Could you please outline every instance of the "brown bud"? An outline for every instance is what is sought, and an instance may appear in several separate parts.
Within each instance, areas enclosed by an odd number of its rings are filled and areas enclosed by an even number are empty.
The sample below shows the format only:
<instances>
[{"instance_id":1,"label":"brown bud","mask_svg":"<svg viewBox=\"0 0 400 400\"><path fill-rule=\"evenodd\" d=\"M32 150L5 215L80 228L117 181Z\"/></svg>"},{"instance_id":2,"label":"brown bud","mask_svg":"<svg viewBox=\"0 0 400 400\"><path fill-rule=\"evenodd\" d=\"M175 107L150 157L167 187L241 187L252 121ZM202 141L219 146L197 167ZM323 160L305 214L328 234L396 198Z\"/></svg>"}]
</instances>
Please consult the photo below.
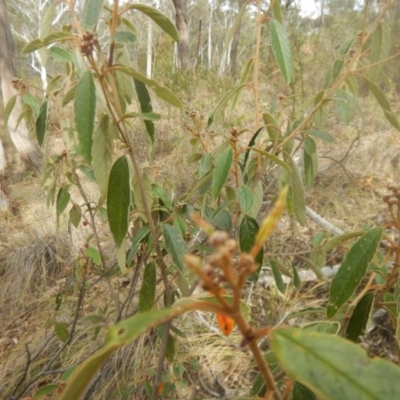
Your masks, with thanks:
<instances>
[{"instance_id":1,"label":"brown bud","mask_svg":"<svg viewBox=\"0 0 400 400\"><path fill-rule=\"evenodd\" d=\"M228 234L225 232L221 231L217 231L213 233L209 239L210 244L214 247L218 247L224 245L227 241L229 238Z\"/></svg>"}]
</instances>

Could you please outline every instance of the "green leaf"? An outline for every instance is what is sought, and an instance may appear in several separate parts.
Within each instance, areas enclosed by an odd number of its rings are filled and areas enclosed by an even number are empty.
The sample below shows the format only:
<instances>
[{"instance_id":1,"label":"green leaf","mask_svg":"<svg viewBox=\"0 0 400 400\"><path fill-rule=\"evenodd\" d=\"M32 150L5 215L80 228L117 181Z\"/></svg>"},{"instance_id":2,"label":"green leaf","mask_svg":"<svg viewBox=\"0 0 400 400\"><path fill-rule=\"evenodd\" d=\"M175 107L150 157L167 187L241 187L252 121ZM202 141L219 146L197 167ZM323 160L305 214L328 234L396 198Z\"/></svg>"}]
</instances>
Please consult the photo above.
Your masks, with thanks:
<instances>
[{"instance_id":1,"label":"green leaf","mask_svg":"<svg viewBox=\"0 0 400 400\"><path fill-rule=\"evenodd\" d=\"M50 384L43 387L34 393L33 398L38 398L51 393L55 391L59 388L58 385L54 384Z\"/></svg>"},{"instance_id":2,"label":"green leaf","mask_svg":"<svg viewBox=\"0 0 400 400\"><path fill-rule=\"evenodd\" d=\"M292 266L293 283L296 289L300 289L301 287L301 280L297 270L295 266L292 263L291 268Z\"/></svg>"},{"instance_id":3,"label":"green leaf","mask_svg":"<svg viewBox=\"0 0 400 400\"><path fill-rule=\"evenodd\" d=\"M304 171L305 181L308 186L311 187L314 179L318 172L318 160L317 147L315 142L311 137L306 137L304 143Z\"/></svg>"},{"instance_id":4,"label":"green leaf","mask_svg":"<svg viewBox=\"0 0 400 400\"><path fill-rule=\"evenodd\" d=\"M13 95L8 101L5 107L4 114L5 124L7 125L9 117L13 110L16 103L17 97L17 95Z\"/></svg>"},{"instance_id":5,"label":"green leaf","mask_svg":"<svg viewBox=\"0 0 400 400\"><path fill-rule=\"evenodd\" d=\"M137 252L142 241L149 235L150 231L149 225L145 225L135 234L134 239L133 241L128 255L127 262L128 267L130 266Z\"/></svg>"},{"instance_id":6,"label":"green leaf","mask_svg":"<svg viewBox=\"0 0 400 400\"><path fill-rule=\"evenodd\" d=\"M96 105L95 85L93 75L91 71L87 70L82 76L77 86L75 100L75 123L78 134L82 154L86 162L90 165L91 163L92 139L94 124Z\"/></svg>"},{"instance_id":7,"label":"green leaf","mask_svg":"<svg viewBox=\"0 0 400 400\"><path fill-rule=\"evenodd\" d=\"M345 56L349 51L350 50L353 43L355 39L356 38L351 38L342 43L342 44L339 49L339 53L341 56Z\"/></svg>"},{"instance_id":8,"label":"green leaf","mask_svg":"<svg viewBox=\"0 0 400 400\"><path fill-rule=\"evenodd\" d=\"M273 18L281 24L283 24L283 16L281 7L280 2L281 4L281 0L272 0L272 6Z\"/></svg>"},{"instance_id":9,"label":"green leaf","mask_svg":"<svg viewBox=\"0 0 400 400\"><path fill-rule=\"evenodd\" d=\"M181 109L183 108L183 104L176 96L171 90L161 85L154 80L148 78L144 75L138 72L131 68L126 67L117 65L113 66L113 70L120 71L126 74L131 76L135 79L145 84L152 89L157 96L169 104L176 107Z\"/></svg>"},{"instance_id":10,"label":"green leaf","mask_svg":"<svg viewBox=\"0 0 400 400\"><path fill-rule=\"evenodd\" d=\"M291 83L292 63L291 58L290 43L285 30L283 26L276 19L270 19L270 31L271 41L273 53L278 64L282 74L287 84Z\"/></svg>"},{"instance_id":11,"label":"green leaf","mask_svg":"<svg viewBox=\"0 0 400 400\"><path fill-rule=\"evenodd\" d=\"M354 399L369 400L396 399L400 390L400 369L392 363L382 359L372 359L368 357L363 349L348 340L329 334L310 332L300 329L292 328L275 330L272 335L271 346L279 360L280 360L289 376L307 386L320 398L332 400Z\"/></svg>"},{"instance_id":12,"label":"green leaf","mask_svg":"<svg viewBox=\"0 0 400 400\"><path fill-rule=\"evenodd\" d=\"M244 65L242 68L241 75L240 79L238 83L241 84L248 82L250 75L251 74L254 61L254 58L250 58ZM238 91L237 91L233 97L229 107L229 111L233 111L240 102L242 97L242 90Z\"/></svg>"},{"instance_id":13,"label":"green leaf","mask_svg":"<svg viewBox=\"0 0 400 400\"><path fill-rule=\"evenodd\" d=\"M75 227L76 228L78 227L82 216L81 208L76 204L74 204L71 208L69 212L70 221Z\"/></svg>"},{"instance_id":14,"label":"green leaf","mask_svg":"<svg viewBox=\"0 0 400 400\"><path fill-rule=\"evenodd\" d=\"M346 338L354 342L358 342L360 337L364 332L368 322L370 314L374 299L374 292L367 292L359 301L354 309L347 326L346 333Z\"/></svg>"},{"instance_id":15,"label":"green leaf","mask_svg":"<svg viewBox=\"0 0 400 400\"><path fill-rule=\"evenodd\" d=\"M337 334L340 328L340 324L337 322L316 322L309 324L302 327L303 330L305 330L322 333Z\"/></svg>"},{"instance_id":16,"label":"green leaf","mask_svg":"<svg viewBox=\"0 0 400 400\"><path fill-rule=\"evenodd\" d=\"M142 4L131 4L126 7L126 9L135 9L142 12L150 18L166 33L174 40L179 43L180 37L174 23L166 16L158 10L152 7Z\"/></svg>"},{"instance_id":17,"label":"green leaf","mask_svg":"<svg viewBox=\"0 0 400 400\"><path fill-rule=\"evenodd\" d=\"M50 48L50 56L55 60L65 62L72 62L72 58L70 53L67 51L59 47L54 46Z\"/></svg>"},{"instance_id":18,"label":"green leaf","mask_svg":"<svg viewBox=\"0 0 400 400\"><path fill-rule=\"evenodd\" d=\"M117 32L112 38L115 42L124 43L132 43L136 40L136 36L134 33L126 31L121 31L123 32Z\"/></svg>"},{"instance_id":19,"label":"green leaf","mask_svg":"<svg viewBox=\"0 0 400 400\"><path fill-rule=\"evenodd\" d=\"M88 247L86 250L86 253L89 258L97 265L101 265L101 259L100 254L97 249L96 249L92 247Z\"/></svg>"},{"instance_id":20,"label":"green leaf","mask_svg":"<svg viewBox=\"0 0 400 400\"><path fill-rule=\"evenodd\" d=\"M105 198L107 194L109 177L112 166L113 158L113 139L109 128L110 126L110 120L108 115L103 115L100 119L94 132L93 138L92 157L93 172L100 190L101 197Z\"/></svg>"},{"instance_id":21,"label":"green leaf","mask_svg":"<svg viewBox=\"0 0 400 400\"><path fill-rule=\"evenodd\" d=\"M165 243L165 247L167 251L171 256L173 261L178 268L182 271L184 270L184 264L183 259L184 255L188 252L187 244L183 239L180 233L174 226L167 224L162 224L163 231Z\"/></svg>"},{"instance_id":22,"label":"green leaf","mask_svg":"<svg viewBox=\"0 0 400 400\"><path fill-rule=\"evenodd\" d=\"M256 237L259 230L259 226L256 220L248 215L244 215L241 223L239 229L239 243L240 249L242 253L249 253L254 246ZM258 269L249 277L253 281L257 281L260 270L262 265L264 252L263 247L259 252L255 258L255 261L258 265Z\"/></svg>"},{"instance_id":23,"label":"green leaf","mask_svg":"<svg viewBox=\"0 0 400 400\"><path fill-rule=\"evenodd\" d=\"M69 337L69 333L64 323L55 322L55 333L58 338L63 342L66 342Z\"/></svg>"},{"instance_id":24,"label":"green leaf","mask_svg":"<svg viewBox=\"0 0 400 400\"><path fill-rule=\"evenodd\" d=\"M82 16L83 21L82 25L84 30L95 31L100 18L103 6L104 0L85 0L84 4L83 17Z\"/></svg>"},{"instance_id":25,"label":"green leaf","mask_svg":"<svg viewBox=\"0 0 400 400\"><path fill-rule=\"evenodd\" d=\"M249 187L245 185L241 185L238 189L237 194L239 204L243 212L246 213L250 210L254 202L254 196L252 191Z\"/></svg>"},{"instance_id":26,"label":"green leaf","mask_svg":"<svg viewBox=\"0 0 400 400\"><path fill-rule=\"evenodd\" d=\"M70 199L69 188L70 187L64 186L60 188L60 189L57 196L56 207L56 211L57 217L59 217L68 205Z\"/></svg>"},{"instance_id":27,"label":"green leaf","mask_svg":"<svg viewBox=\"0 0 400 400\"><path fill-rule=\"evenodd\" d=\"M296 165L292 158L293 157L289 157L289 163L292 170L291 179L291 191L293 198L293 210L297 220L302 225L304 225L306 220L306 209L305 192L302 180L300 174Z\"/></svg>"},{"instance_id":28,"label":"green leaf","mask_svg":"<svg viewBox=\"0 0 400 400\"><path fill-rule=\"evenodd\" d=\"M366 231L354 231L356 232L351 232L345 233L341 235L336 236L331 239L327 241L323 248L324 252L327 253L350 239L354 239L353 238L362 236L365 232Z\"/></svg>"},{"instance_id":29,"label":"green leaf","mask_svg":"<svg viewBox=\"0 0 400 400\"><path fill-rule=\"evenodd\" d=\"M42 39L43 45L47 46L48 45L52 43L65 41L70 40L76 40L76 35L70 32L66 31L57 31L51 33L43 38Z\"/></svg>"},{"instance_id":30,"label":"green leaf","mask_svg":"<svg viewBox=\"0 0 400 400\"><path fill-rule=\"evenodd\" d=\"M232 162L233 152L231 147L227 147L219 156L217 160L216 159L216 164L213 176L212 185L212 194L214 199L216 199L220 192L228 177Z\"/></svg>"},{"instance_id":31,"label":"green leaf","mask_svg":"<svg viewBox=\"0 0 400 400\"><path fill-rule=\"evenodd\" d=\"M270 153L266 151L261 150L255 147L250 147L247 149L257 152L262 155L269 159L273 162L280 166L289 172L291 172L291 169L289 165L283 161L273 154Z\"/></svg>"},{"instance_id":32,"label":"green leaf","mask_svg":"<svg viewBox=\"0 0 400 400\"><path fill-rule=\"evenodd\" d=\"M325 131L315 130L309 130L307 131L306 131L308 135L318 138L325 142L331 142L329 143L335 142L335 140L333 136L329 133Z\"/></svg>"},{"instance_id":33,"label":"green leaf","mask_svg":"<svg viewBox=\"0 0 400 400\"><path fill-rule=\"evenodd\" d=\"M168 361L172 363L174 359L175 351L175 340L173 336L169 335L168 338L166 349L166 353L165 355Z\"/></svg>"},{"instance_id":34,"label":"green leaf","mask_svg":"<svg viewBox=\"0 0 400 400\"><path fill-rule=\"evenodd\" d=\"M62 107L65 107L68 103L74 99L76 95L77 85L73 85L64 96L62 102Z\"/></svg>"},{"instance_id":35,"label":"green leaf","mask_svg":"<svg viewBox=\"0 0 400 400\"><path fill-rule=\"evenodd\" d=\"M157 326L178 315L185 311L183 308L175 308L171 309L155 310L137 314L130 318L121 321L109 329L103 346L97 351L86 359L83 363L76 368L67 381L66 387L59 396L58 400L64 400L79 399L85 391L85 389L100 367L109 357L112 353L120 347L131 342L150 329Z\"/></svg>"},{"instance_id":36,"label":"green leaf","mask_svg":"<svg viewBox=\"0 0 400 400\"><path fill-rule=\"evenodd\" d=\"M40 145L44 144L43 143L47 125L48 113L48 103L47 99L46 99L41 106L40 110L39 115L36 121L36 134L39 144Z\"/></svg>"},{"instance_id":37,"label":"green leaf","mask_svg":"<svg viewBox=\"0 0 400 400\"><path fill-rule=\"evenodd\" d=\"M144 83L138 80L134 79L135 88L142 113L152 113L153 111L151 100L149 93ZM155 129L153 121L148 120L144 120L145 127L150 139L151 143L154 144Z\"/></svg>"},{"instance_id":38,"label":"green leaf","mask_svg":"<svg viewBox=\"0 0 400 400\"><path fill-rule=\"evenodd\" d=\"M286 286L284 282L281 274L274 260L270 259L269 258L269 263L271 267L273 275L276 285L278 289L281 293L285 293L286 291Z\"/></svg>"},{"instance_id":39,"label":"green leaf","mask_svg":"<svg viewBox=\"0 0 400 400\"><path fill-rule=\"evenodd\" d=\"M215 118L222 109L227 105L228 101L244 88L248 84L246 83L242 83L244 84L240 84L229 91L220 101L212 113L208 118L207 127L210 127L214 121Z\"/></svg>"},{"instance_id":40,"label":"green leaf","mask_svg":"<svg viewBox=\"0 0 400 400\"><path fill-rule=\"evenodd\" d=\"M217 210L217 212L213 214L213 216L211 220L211 223L222 230L227 232L231 231L232 227L232 221L230 213L227 210L223 209L219 209L221 210Z\"/></svg>"},{"instance_id":41,"label":"green leaf","mask_svg":"<svg viewBox=\"0 0 400 400\"><path fill-rule=\"evenodd\" d=\"M383 228L376 228L364 234L352 247L346 256L341 265L331 284L329 298L329 302L327 308L327 317L332 318L343 304L349 299L364 277L368 267L374 256L379 246L383 233Z\"/></svg>"},{"instance_id":42,"label":"green leaf","mask_svg":"<svg viewBox=\"0 0 400 400\"><path fill-rule=\"evenodd\" d=\"M208 153L203 155L199 163L198 170L198 174L199 178L202 178L204 175L210 171L213 162L213 158L212 154Z\"/></svg>"},{"instance_id":43,"label":"green leaf","mask_svg":"<svg viewBox=\"0 0 400 400\"><path fill-rule=\"evenodd\" d=\"M302 383L296 381L293 386L292 396L292 400L317 400L317 398L313 392L305 386L301 384Z\"/></svg>"},{"instance_id":44,"label":"green leaf","mask_svg":"<svg viewBox=\"0 0 400 400\"><path fill-rule=\"evenodd\" d=\"M45 45L42 40L38 38L39 39L35 39L29 42L22 48L21 53L22 54L26 54L37 50L45 46Z\"/></svg>"},{"instance_id":45,"label":"green leaf","mask_svg":"<svg viewBox=\"0 0 400 400\"><path fill-rule=\"evenodd\" d=\"M373 34L371 39L370 60L370 64L374 64L384 60L388 57L390 51L391 41L391 34L389 25L385 21L381 20ZM375 80L382 68L382 64L369 68L368 72L370 79Z\"/></svg>"},{"instance_id":46,"label":"green leaf","mask_svg":"<svg viewBox=\"0 0 400 400\"><path fill-rule=\"evenodd\" d=\"M153 306L155 298L156 290L156 266L155 262L151 262L146 265L143 276L142 285L139 294L139 311L141 312L150 310Z\"/></svg>"},{"instance_id":47,"label":"green leaf","mask_svg":"<svg viewBox=\"0 0 400 400\"><path fill-rule=\"evenodd\" d=\"M130 201L129 169L128 163L124 155L116 160L111 170L108 187L107 204L107 210L109 226L117 248L122 244L128 229L128 216Z\"/></svg>"},{"instance_id":48,"label":"green leaf","mask_svg":"<svg viewBox=\"0 0 400 400\"><path fill-rule=\"evenodd\" d=\"M33 111L36 118L39 116L40 111L40 107L38 101L36 97L28 93L22 96L22 98L25 104L27 104Z\"/></svg>"}]
</instances>

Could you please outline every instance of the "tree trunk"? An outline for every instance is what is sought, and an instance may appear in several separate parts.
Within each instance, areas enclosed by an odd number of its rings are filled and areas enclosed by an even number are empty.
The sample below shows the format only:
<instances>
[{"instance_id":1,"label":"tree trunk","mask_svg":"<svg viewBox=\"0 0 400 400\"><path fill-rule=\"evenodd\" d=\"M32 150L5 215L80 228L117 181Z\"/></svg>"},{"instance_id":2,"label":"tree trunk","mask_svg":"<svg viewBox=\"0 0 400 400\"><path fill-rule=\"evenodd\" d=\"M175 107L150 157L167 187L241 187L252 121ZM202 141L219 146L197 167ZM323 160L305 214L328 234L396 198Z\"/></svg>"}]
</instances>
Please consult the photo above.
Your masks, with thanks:
<instances>
[{"instance_id":1,"label":"tree trunk","mask_svg":"<svg viewBox=\"0 0 400 400\"><path fill-rule=\"evenodd\" d=\"M1 90L4 106L5 106L11 97L17 93L13 86L12 81L16 74L14 58L15 56L13 39L10 25L8 19L7 9L5 0L0 0L0 60L1 82ZM42 154L40 148L33 142L29 138L29 131L23 119L17 127L17 121L18 117L22 111L22 103L20 97L18 96L16 103L12 112L9 117L7 126L11 139L27 168L37 173L40 173L42 162ZM0 160L0 165L5 164L5 160ZM2 157L0 152L0 158Z\"/></svg>"},{"instance_id":2,"label":"tree trunk","mask_svg":"<svg viewBox=\"0 0 400 400\"><path fill-rule=\"evenodd\" d=\"M176 20L176 24L181 40L178 45L178 51L180 62L180 68L184 71L190 68L189 40L188 14L187 9L187 0L172 0L175 8L176 14L175 18Z\"/></svg>"},{"instance_id":3,"label":"tree trunk","mask_svg":"<svg viewBox=\"0 0 400 400\"><path fill-rule=\"evenodd\" d=\"M233 79L236 79L237 75L237 61L238 47L240 38L241 24L241 20L240 20L234 34L231 45L230 54L230 72ZM238 0L238 12L240 11L245 2L245 0Z\"/></svg>"}]
</instances>

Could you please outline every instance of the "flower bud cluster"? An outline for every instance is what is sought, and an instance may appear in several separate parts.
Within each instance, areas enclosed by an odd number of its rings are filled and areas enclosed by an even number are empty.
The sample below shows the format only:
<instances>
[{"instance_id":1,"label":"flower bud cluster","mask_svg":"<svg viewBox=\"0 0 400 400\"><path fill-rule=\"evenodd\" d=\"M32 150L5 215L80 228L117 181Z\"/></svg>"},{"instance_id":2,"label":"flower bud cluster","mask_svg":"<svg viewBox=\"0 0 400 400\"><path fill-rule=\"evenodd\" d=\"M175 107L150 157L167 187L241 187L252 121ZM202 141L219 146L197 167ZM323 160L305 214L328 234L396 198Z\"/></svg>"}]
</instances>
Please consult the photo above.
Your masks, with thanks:
<instances>
[{"instance_id":1,"label":"flower bud cluster","mask_svg":"<svg viewBox=\"0 0 400 400\"><path fill-rule=\"evenodd\" d=\"M80 45L80 50L83 55L88 56L92 54L94 47L94 45L97 40L97 38L94 32L90 31L87 31L83 34L82 39Z\"/></svg>"},{"instance_id":2,"label":"flower bud cluster","mask_svg":"<svg viewBox=\"0 0 400 400\"><path fill-rule=\"evenodd\" d=\"M14 89L18 90L18 91L21 95L26 93L26 86L25 82L21 79L15 78L12 79L12 84L14 88Z\"/></svg>"}]
</instances>

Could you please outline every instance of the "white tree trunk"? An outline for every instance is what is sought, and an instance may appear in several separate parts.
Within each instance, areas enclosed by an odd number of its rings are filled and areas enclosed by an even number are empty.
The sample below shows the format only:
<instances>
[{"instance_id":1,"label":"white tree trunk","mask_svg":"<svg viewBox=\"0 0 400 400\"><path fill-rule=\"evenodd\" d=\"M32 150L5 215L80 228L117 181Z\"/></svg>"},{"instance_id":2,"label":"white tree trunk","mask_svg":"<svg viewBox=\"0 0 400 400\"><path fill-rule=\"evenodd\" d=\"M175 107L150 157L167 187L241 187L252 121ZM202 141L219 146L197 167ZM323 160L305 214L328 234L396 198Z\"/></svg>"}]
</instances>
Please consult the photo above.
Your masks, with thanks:
<instances>
[{"instance_id":1,"label":"white tree trunk","mask_svg":"<svg viewBox=\"0 0 400 400\"><path fill-rule=\"evenodd\" d=\"M150 78L152 77L152 22L149 18L148 24L148 28L147 47L147 55L146 74L149 79Z\"/></svg>"}]
</instances>

